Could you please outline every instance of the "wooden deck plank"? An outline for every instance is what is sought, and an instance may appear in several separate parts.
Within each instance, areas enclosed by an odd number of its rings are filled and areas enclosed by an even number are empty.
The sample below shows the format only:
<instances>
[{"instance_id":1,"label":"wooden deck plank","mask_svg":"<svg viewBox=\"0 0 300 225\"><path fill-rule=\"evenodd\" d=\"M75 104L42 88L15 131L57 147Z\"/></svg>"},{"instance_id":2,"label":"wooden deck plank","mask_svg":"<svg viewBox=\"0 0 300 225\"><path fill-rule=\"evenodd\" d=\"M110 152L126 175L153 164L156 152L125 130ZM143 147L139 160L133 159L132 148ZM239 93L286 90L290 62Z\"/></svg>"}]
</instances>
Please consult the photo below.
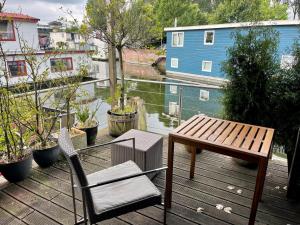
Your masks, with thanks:
<instances>
[{"instance_id":1,"label":"wooden deck plank","mask_svg":"<svg viewBox=\"0 0 300 225\"><path fill-rule=\"evenodd\" d=\"M60 224L51 219L47 217L36 211L34 211L34 212L30 214L23 219L24 222L31 225L58 225Z\"/></svg>"},{"instance_id":2,"label":"wooden deck plank","mask_svg":"<svg viewBox=\"0 0 300 225\"><path fill-rule=\"evenodd\" d=\"M25 223L15 217L4 210L5 209L0 208L0 225L25 225Z\"/></svg>"}]
</instances>

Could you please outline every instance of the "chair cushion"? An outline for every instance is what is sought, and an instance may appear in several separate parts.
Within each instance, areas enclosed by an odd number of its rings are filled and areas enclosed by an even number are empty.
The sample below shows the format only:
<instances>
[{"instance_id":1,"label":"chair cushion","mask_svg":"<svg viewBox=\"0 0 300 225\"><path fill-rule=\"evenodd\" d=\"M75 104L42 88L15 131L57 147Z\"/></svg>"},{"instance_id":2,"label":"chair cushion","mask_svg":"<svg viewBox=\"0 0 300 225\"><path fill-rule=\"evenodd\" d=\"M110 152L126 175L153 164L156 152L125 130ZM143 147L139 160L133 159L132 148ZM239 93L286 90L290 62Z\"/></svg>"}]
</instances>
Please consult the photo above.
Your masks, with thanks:
<instances>
[{"instance_id":1,"label":"chair cushion","mask_svg":"<svg viewBox=\"0 0 300 225\"><path fill-rule=\"evenodd\" d=\"M149 199L154 197L161 196L161 193L149 179L146 175L134 178L125 180L97 187L91 189L91 194L93 201L95 212L97 214L99 214L122 207L126 207L139 201ZM138 166L132 161L127 161L127 162L96 172L87 176L89 184L94 184L130 175L138 174L138 173L142 172Z\"/></svg>"}]
</instances>

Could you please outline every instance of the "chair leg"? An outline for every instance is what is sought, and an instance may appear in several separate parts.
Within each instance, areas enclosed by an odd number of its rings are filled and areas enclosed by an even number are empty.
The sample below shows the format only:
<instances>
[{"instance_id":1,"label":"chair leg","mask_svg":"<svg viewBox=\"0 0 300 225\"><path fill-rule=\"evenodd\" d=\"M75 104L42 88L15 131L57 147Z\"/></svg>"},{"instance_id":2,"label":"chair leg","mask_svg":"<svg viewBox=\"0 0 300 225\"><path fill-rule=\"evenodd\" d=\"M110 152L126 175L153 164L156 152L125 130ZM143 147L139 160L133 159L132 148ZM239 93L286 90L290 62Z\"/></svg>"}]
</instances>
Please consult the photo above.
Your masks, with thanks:
<instances>
[{"instance_id":1,"label":"chair leg","mask_svg":"<svg viewBox=\"0 0 300 225\"><path fill-rule=\"evenodd\" d=\"M164 215L163 224L166 225L167 224L166 221L167 213L167 209L166 204L162 203L164 210Z\"/></svg>"},{"instance_id":2,"label":"chair leg","mask_svg":"<svg viewBox=\"0 0 300 225\"><path fill-rule=\"evenodd\" d=\"M82 191L82 195L83 209L84 219L83 217L84 221L84 224L87 225L88 223L86 222L88 222L87 218L86 207L86 202L85 193L83 189Z\"/></svg>"},{"instance_id":3,"label":"chair leg","mask_svg":"<svg viewBox=\"0 0 300 225\"><path fill-rule=\"evenodd\" d=\"M72 171L70 168L71 183L72 189L72 199L73 203L74 215L75 224L77 224L78 220L77 222L77 218L76 203L75 196L74 183Z\"/></svg>"}]
</instances>

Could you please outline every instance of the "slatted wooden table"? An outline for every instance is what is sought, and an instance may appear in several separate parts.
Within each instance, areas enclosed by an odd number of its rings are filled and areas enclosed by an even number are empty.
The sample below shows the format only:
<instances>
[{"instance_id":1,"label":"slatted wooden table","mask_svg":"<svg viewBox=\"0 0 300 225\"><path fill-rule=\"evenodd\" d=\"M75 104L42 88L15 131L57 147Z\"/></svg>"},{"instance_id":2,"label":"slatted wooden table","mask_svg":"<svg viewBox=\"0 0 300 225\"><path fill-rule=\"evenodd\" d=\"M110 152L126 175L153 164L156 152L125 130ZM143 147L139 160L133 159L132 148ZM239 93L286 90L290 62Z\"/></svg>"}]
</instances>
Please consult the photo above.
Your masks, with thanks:
<instances>
[{"instance_id":1,"label":"slatted wooden table","mask_svg":"<svg viewBox=\"0 0 300 225\"><path fill-rule=\"evenodd\" d=\"M186 145L193 146L192 151L191 158L190 179L194 177L196 151L196 147L229 156L249 161L258 163L258 169L254 194L251 209L249 224L250 225L254 224L258 205L262 195L265 177L271 150L274 131L274 129L257 126L230 121L213 118L200 115L196 115L185 122L169 134L168 151L168 165L165 203L167 207L171 208L172 192L173 160L174 158L174 142L181 143Z\"/></svg>"}]
</instances>

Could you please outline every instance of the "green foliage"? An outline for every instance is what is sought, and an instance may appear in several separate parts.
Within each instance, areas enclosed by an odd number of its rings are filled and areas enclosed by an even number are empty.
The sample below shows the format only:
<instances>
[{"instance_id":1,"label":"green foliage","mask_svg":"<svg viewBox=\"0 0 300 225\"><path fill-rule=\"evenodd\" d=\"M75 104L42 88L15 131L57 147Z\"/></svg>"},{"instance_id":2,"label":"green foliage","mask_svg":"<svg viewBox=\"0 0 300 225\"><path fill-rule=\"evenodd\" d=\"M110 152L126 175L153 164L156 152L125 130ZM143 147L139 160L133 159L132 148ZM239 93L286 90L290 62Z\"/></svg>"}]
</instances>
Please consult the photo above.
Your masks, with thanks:
<instances>
[{"instance_id":1,"label":"green foliage","mask_svg":"<svg viewBox=\"0 0 300 225\"><path fill-rule=\"evenodd\" d=\"M154 11L156 15L157 21L157 26L160 27L162 33L164 27L170 27L174 26L174 21L176 17L177 19L177 25L180 26L189 26L193 25L206 24L207 22L204 14L200 11L199 6L199 5L188 0L175 0L171 1L167 0L157 0L154 7Z\"/></svg>"},{"instance_id":2,"label":"green foliage","mask_svg":"<svg viewBox=\"0 0 300 225\"><path fill-rule=\"evenodd\" d=\"M270 106L269 108L270 97L268 89L271 77L278 71L277 56L278 33L272 29L252 28L247 31L233 33L234 45L228 49L228 58L224 63L222 69L226 74L229 80L228 84L224 87L224 105L225 115L227 119L253 124L266 126L270 125Z\"/></svg>"},{"instance_id":3,"label":"green foliage","mask_svg":"<svg viewBox=\"0 0 300 225\"><path fill-rule=\"evenodd\" d=\"M95 126L98 123L96 119L96 114L99 109L101 105L101 103L97 102L97 104L94 110L92 110L86 105L79 104L75 104L75 106L76 114L75 114L78 121L78 122L76 125L76 127L81 128L87 128Z\"/></svg>"},{"instance_id":4,"label":"green foliage","mask_svg":"<svg viewBox=\"0 0 300 225\"><path fill-rule=\"evenodd\" d=\"M227 23L244 22L266 20L282 20L287 19L288 15L287 14L287 4L282 4L275 1L272 6L269 0L250 0L252 1L244 0L225 0L219 4L217 8L214 10L209 18L209 22L217 24L218 23Z\"/></svg>"},{"instance_id":5,"label":"green foliage","mask_svg":"<svg viewBox=\"0 0 300 225\"><path fill-rule=\"evenodd\" d=\"M272 77L272 82L270 86L271 99L270 101L272 117L273 118L272 123L273 126L276 130L276 141L280 144L285 146L286 151L293 151L295 146L296 140L297 131L300 126L300 45L297 41L293 46L292 50L292 54L295 58L295 62L290 69L283 69L279 75Z\"/></svg>"}]
</instances>

